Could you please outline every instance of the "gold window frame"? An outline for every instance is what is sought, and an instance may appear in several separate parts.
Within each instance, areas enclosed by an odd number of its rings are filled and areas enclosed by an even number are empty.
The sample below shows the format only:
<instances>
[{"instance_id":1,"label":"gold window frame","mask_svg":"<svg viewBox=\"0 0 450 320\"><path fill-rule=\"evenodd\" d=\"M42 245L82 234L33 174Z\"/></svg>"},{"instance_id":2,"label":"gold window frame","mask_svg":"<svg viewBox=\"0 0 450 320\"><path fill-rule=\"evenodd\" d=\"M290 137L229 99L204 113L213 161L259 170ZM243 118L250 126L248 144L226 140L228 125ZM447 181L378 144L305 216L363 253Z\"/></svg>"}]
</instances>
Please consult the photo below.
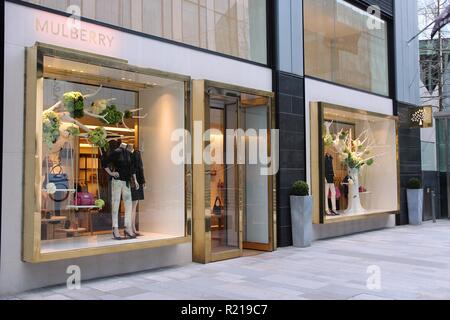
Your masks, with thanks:
<instances>
[{"instance_id":1,"label":"gold window frame","mask_svg":"<svg viewBox=\"0 0 450 320\"><path fill-rule=\"evenodd\" d=\"M23 198L23 235L22 260L31 263L39 263L84 257L170 246L185 243L189 243L193 240L191 234L192 208L192 164L185 164L185 232L183 236L173 238L95 247L96 248L81 248L45 253L41 253L41 196L40 173L38 169L42 160L42 129L41 117L43 110L42 102L43 92L43 56L50 56L103 67L108 67L122 71L126 71L176 80L184 83L185 91L185 129L191 132L191 105L190 101L191 85L191 78L187 76L129 65L128 61L124 60L51 45L37 42L34 46L26 49L26 74L25 121L24 187Z\"/></svg>"},{"instance_id":2,"label":"gold window frame","mask_svg":"<svg viewBox=\"0 0 450 320\"><path fill-rule=\"evenodd\" d=\"M400 214L400 178L399 147L398 139L399 131L399 121L398 116L392 116L333 104L324 102L310 102L310 148L311 172L311 190L313 197L313 224L333 224L348 221L364 220L371 217L395 214ZM323 137L324 110L326 107L361 115L367 115L395 121L396 162L397 174L397 209L392 211L369 213L353 216L341 216L337 218L327 219L324 214L324 204L325 200L323 195L324 185L322 173L324 172L322 156L324 154Z\"/></svg>"}]
</instances>

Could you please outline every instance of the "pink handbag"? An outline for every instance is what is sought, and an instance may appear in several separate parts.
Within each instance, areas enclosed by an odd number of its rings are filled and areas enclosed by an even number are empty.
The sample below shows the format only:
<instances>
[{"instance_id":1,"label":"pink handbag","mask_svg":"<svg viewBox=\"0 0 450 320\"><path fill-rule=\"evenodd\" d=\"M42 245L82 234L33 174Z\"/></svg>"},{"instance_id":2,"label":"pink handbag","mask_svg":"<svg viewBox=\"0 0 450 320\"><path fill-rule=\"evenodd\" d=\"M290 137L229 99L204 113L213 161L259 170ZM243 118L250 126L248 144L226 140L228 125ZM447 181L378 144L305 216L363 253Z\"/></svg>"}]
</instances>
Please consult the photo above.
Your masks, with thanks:
<instances>
[{"instance_id":1,"label":"pink handbag","mask_svg":"<svg viewBox=\"0 0 450 320\"><path fill-rule=\"evenodd\" d=\"M340 199L342 195L341 196L340 188L336 188L336 199ZM329 191L328 196L329 199L331 199L331 191Z\"/></svg>"},{"instance_id":2,"label":"pink handbag","mask_svg":"<svg viewBox=\"0 0 450 320\"><path fill-rule=\"evenodd\" d=\"M77 193L76 201L75 205L80 206L92 206L95 204L95 200L93 195L91 193L87 192L80 192L82 193Z\"/></svg>"}]
</instances>

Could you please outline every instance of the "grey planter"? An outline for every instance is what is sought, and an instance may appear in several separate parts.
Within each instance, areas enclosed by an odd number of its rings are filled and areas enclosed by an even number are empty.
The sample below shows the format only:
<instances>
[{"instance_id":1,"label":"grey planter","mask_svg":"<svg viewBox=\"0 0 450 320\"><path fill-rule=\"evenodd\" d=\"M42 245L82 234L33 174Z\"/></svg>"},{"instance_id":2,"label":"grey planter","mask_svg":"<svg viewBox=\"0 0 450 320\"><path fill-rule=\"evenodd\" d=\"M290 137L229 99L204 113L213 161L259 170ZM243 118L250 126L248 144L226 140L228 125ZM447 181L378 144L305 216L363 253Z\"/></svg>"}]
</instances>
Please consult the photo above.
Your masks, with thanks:
<instances>
[{"instance_id":1,"label":"grey planter","mask_svg":"<svg viewBox=\"0 0 450 320\"><path fill-rule=\"evenodd\" d=\"M421 225L423 220L423 189L407 189L407 200L408 210L409 224L414 225Z\"/></svg>"},{"instance_id":2,"label":"grey planter","mask_svg":"<svg viewBox=\"0 0 450 320\"><path fill-rule=\"evenodd\" d=\"M291 212L292 228L293 246L303 248L311 246L313 238L312 213L312 197L310 196L303 197L295 196L290 196Z\"/></svg>"}]
</instances>

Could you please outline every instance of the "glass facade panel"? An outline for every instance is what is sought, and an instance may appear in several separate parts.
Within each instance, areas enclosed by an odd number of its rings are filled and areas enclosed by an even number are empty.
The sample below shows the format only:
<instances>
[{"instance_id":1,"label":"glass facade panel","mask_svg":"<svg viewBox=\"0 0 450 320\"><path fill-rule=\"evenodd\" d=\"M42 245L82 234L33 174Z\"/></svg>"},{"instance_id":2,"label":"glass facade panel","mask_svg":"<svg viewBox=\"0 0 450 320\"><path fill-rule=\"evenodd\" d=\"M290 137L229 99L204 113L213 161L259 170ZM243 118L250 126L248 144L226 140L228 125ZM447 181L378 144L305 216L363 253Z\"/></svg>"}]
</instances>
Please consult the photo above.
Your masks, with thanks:
<instances>
[{"instance_id":1,"label":"glass facade panel","mask_svg":"<svg viewBox=\"0 0 450 320\"><path fill-rule=\"evenodd\" d=\"M267 58L266 1L258 0L107 0L60 1L48 0L24 0L24 1L66 12L71 5L78 5L82 16L87 18L160 37L256 62L266 64Z\"/></svg>"},{"instance_id":2,"label":"glass facade panel","mask_svg":"<svg viewBox=\"0 0 450 320\"><path fill-rule=\"evenodd\" d=\"M425 171L435 171L437 170L436 157L436 144L431 142L426 142L422 141L421 143L422 155L422 170Z\"/></svg>"},{"instance_id":3,"label":"glass facade panel","mask_svg":"<svg viewBox=\"0 0 450 320\"><path fill-rule=\"evenodd\" d=\"M351 87L383 95L389 96L387 23L370 15L364 11L351 5L343 0L304 0L305 50L305 71L307 75ZM370 19L375 19L374 23L369 23Z\"/></svg>"}]
</instances>

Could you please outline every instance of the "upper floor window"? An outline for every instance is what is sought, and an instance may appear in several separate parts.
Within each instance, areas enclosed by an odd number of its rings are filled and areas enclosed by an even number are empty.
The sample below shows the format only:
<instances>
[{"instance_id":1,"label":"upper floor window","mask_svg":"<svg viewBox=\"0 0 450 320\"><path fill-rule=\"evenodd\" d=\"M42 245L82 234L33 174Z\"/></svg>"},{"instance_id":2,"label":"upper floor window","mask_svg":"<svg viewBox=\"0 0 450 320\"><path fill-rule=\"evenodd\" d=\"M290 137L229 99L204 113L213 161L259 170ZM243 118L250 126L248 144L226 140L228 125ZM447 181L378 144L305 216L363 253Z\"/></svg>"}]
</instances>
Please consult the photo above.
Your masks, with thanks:
<instances>
[{"instance_id":1,"label":"upper floor window","mask_svg":"<svg viewBox=\"0 0 450 320\"><path fill-rule=\"evenodd\" d=\"M51 0L22 0L66 12L70 5L79 5L81 15L87 18L183 43L221 53L264 64L267 63L266 1L262 0L84 0L80 1L66 0L57 1Z\"/></svg>"},{"instance_id":2,"label":"upper floor window","mask_svg":"<svg viewBox=\"0 0 450 320\"><path fill-rule=\"evenodd\" d=\"M305 69L306 75L386 96L389 95L388 49L387 23L354 6L343 0L304 0L305 48Z\"/></svg>"}]
</instances>

